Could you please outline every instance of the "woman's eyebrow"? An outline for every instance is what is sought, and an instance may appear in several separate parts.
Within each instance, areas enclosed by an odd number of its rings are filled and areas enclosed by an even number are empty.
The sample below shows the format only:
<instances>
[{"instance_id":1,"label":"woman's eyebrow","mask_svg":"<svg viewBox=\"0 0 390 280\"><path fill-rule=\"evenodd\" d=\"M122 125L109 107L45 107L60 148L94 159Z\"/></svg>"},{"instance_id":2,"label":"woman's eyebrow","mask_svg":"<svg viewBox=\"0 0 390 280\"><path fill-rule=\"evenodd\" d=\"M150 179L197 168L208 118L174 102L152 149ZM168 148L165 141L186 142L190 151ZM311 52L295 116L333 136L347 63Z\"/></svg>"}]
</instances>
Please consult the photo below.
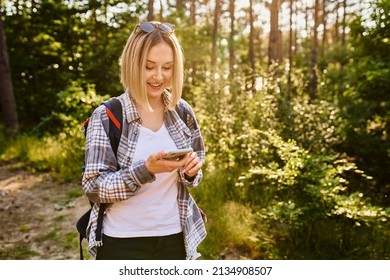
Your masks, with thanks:
<instances>
[{"instance_id":1,"label":"woman's eyebrow","mask_svg":"<svg viewBox=\"0 0 390 280\"><path fill-rule=\"evenodd\" d=\"M157 62L147 59L147 62L156 64ZM168 61L170 62L166 62L163 64L172 64L175 62L173 61Z\"/></svg>"}]
</instances>

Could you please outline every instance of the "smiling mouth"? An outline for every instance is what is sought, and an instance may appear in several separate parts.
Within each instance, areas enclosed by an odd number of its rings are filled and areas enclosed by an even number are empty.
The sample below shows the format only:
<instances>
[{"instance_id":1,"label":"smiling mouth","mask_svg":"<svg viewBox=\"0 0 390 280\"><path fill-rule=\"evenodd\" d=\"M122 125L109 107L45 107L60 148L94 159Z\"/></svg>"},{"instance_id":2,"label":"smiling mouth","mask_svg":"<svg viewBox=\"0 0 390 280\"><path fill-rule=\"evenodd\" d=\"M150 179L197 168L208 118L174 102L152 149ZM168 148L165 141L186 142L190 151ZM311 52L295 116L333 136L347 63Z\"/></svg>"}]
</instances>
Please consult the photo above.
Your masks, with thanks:
<instances>
[{"instance_id":1,"label":"smiling mouth","mask_svg":"<svg viewBox=\"0 0 390 280\"><path fill-rule=\"evenodd\" d=\"M150 86L154 88L159 88L164 84L162 83L149 83Z\"/></svg>"}]
</instances>

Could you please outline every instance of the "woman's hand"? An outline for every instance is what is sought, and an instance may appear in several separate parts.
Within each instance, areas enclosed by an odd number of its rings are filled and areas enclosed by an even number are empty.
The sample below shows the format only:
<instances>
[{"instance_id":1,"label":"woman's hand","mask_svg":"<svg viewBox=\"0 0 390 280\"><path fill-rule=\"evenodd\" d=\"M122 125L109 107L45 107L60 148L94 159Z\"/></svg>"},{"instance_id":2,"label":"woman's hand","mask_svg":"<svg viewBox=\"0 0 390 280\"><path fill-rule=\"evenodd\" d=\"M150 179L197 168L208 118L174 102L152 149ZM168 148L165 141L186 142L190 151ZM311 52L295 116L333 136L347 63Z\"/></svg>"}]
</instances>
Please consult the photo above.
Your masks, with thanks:
<instances>
[{"instance_id":1,"label":"woman's hand","mask_svg":"<svg viewBox=\"0 0 390 280\"><path fill-rule=\"evenodd\" d=\"M162 158L166 155L166 152L158 152L149 156L146 161L146 167L149 172L153 174L160 173L171 172L179 168L183 167L186 161L186 156L187 158L188 154L180 159L166 159Z\"/></svg>"},{"instance_id":2,"label":"woman's hand","mask_svg":"<svg viewBox=\"0 0 390 280\"><path fill-rule=\"evenodd\" d=\"M203 164L202 163L196 152L192 152L188 154L184 157L185 162L181 171L189 177L194 177L201 168Z\"/></svg>"},{"instance_id":3,"label":"woman's hand","mask_svg":"<svg viewBox=\"0 0 390 280\"><path fill-rule=\"evenodd\" d=\"M195 152L189 153L179 159L166 159L162 158L166 155L166 152L158 152L149 156L146 162L146 167L149 172L153 174L167 172L171 172L177 169L182 168L181 172L185 174L190 177L194 177L201 168L202 167L202 163L200 159Z\"/></svg>"}]
</instances>

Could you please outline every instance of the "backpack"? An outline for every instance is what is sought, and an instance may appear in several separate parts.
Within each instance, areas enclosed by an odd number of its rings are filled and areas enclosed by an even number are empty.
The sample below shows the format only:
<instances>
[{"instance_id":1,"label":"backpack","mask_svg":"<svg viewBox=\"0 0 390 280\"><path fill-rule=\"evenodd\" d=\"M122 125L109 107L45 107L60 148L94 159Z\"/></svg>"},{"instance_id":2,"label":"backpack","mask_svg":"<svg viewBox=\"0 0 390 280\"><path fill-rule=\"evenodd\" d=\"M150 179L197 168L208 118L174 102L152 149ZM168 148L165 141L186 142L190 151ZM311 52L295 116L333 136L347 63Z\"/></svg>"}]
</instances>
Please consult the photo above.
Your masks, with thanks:
<instances>
[{"instance_id":1,"label":"backpack","mask_svg":"<svg viewBox=\"0 0 390 280\"><path fill-rule=\"evenodd\" d=\"M122 131L123 118L121 102L116 98L112 98L103 103L106 108L106 113L109 119L109 135L110 143L116 157ZM79 233L80 260L84 259L82 246L82 242L85 237L86 239L86 232L90 217L90 216L94 203L90 201L91 208L79 218L76 224L76 227ZM104 213L107 207L108 203L101 203L99 209L97 222L96 237L96 241L101 243L103 221ZM176 111L182 120L187 126L187 117L188 113L185 109L184 103L180 100L179 104L175 107ZM89 118L82 124L82 129L86 137L86 135L88 126L90 118ZM83 173L85 170L85 161L83 167Z\"/></svg>"},{"instance_id":2,"label":"backpack","mask_svg":"<svg viewBox=\"0 0 390 280\"><path fill-rule=\"evenodd\" d=\"M115 155L117 154L117 150L119 145L120 138L122 133L122 125L123 121L122 108L121 102L116 98L112 98L102 104L106 107L106 113L109 118L109 137L111 145ZM82 242L85 237L86 239L86 232L90 217L90 213L94 204L91 200L90 202L91 208L85 213L79 219L76 224L76 227L79 233L80 251L80 260L84 259L83 255ZM103 220L104 212L108 204L102 203L100 206L98 215L96 235L96 241L101 241L101 235ZM82 126L85 136L86 136L88 126L90 119L89 117L83 124ZM83 167L83 173L85 170L85 161Z\"/></svg>"}]
</instances>

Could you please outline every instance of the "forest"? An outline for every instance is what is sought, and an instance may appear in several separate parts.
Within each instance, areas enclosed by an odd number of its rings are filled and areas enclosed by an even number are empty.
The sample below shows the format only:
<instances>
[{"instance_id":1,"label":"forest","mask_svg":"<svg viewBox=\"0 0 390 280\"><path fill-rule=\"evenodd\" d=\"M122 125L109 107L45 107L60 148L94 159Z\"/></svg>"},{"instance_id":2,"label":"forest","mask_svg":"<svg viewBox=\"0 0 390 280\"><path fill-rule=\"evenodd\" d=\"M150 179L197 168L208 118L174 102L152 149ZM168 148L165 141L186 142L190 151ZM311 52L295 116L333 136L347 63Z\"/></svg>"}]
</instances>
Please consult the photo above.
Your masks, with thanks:
<instances>
[{"instance_id":1,"label":"forest","mask_svg":"<svg viewBox=\"0 0 390 280\"><path fill-rule=\"evenodd\" d=\"M200 186L190 192L208 216L207 228L208 236L198 249L204 259L273 259L277 260L334 259L390 259L390 76L390 0L199 0L122 1L116 0L1 0L0 9L0 165L18 162L22 169L38 174L47 173L58 182L73 182L77 188L72 192L75 197L83 197L80 181L84 152L85 138L79 127L100 103L123 92L119 77L119 58L128 36L139 22L153 20L175 24L175 34L183 45L185 59L185 81L183 97L194 108L206 146L206 160L203 166L204 177ZM68 245L78 255L78 236L74 227L74 233L68 236ZM8 252L12 245L0 249L0 259L16 257Z\"/></svg>"}]
</instances>

